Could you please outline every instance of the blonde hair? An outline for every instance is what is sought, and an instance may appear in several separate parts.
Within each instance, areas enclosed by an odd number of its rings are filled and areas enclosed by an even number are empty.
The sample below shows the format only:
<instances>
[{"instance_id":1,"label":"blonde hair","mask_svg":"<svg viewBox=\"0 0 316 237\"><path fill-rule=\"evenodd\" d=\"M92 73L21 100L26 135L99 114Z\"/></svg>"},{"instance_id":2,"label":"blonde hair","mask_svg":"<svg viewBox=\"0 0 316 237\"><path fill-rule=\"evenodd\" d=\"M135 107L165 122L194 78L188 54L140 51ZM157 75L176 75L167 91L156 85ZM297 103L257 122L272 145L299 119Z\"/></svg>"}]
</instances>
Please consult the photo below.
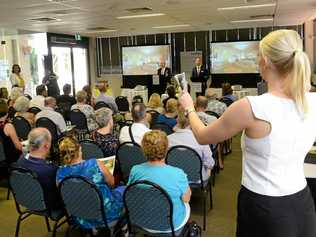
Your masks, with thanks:
<instances>
[{"instance_id":1,"label":"blonde hair","mask_svg":"<svg viewBox=\"0 0 316 237\"><path fill-rule=\"evenodd\" d=\"M29 108L30 102L30 100L24 96L19 96L21 97L17 98L13 106L16 111L19 112L24 113L22 112L27 112Z\"/></svg>"},{"instance_id":2,"label":"blonde hair","mask_svg":"<svg viewBox=\"0 0 316 237\"><path fill-rule=\"evenodd\" d=\"M83 90L79 91L76 93L76 98L77 102L78 102L82 103L86 101L87 97L87 92Z\"/></svg>"},{"instance_id":3,"label":"blonde hair","mask_svg":"<svg viewBox=\"0 0 316 237\"><path fill-rule=\"evenodd\" d=\"M185 114L185 113L184 109L180 106L178 106L178 108L177 112L178 112L177 116L177 120L178 126L182 129L183 129L189 126L190 124L188 117Z\"/></svg>"},{"instance_id":4,"label":"blonde hair","mask_svg":"<svg viewBox=\"0 0 316 237\"><path fill-rule=\"evenodd\" d=\"M178 101L175 99L169 99L166 104L166 112L168 113L172 113L176 112L178 104Z\"/></svg>"},{"instance_id":5,"label":"blonde hair","mask_svg":"<svg viewBox=\"0 0 316 237\"><path fill-rule=\"evenodd\" d=\"M15 102L19 97L23 95L22 90L21 92L21 88L17 87L15 87L11 89L10 99Z\"/></svg>"},{"instance_id":6,"label":"blonde hair","mask_svg":"<svg viewBox=\"0 0 316 237\"><path fill-rule=\"evenodd\" d=\"M158 130L154 130L146 133L145 134L142 140L142 148L145 155L149 161L161 160L165 158L168 148L168 141L166 133L163 132Z\"/></svg>"},{"instance_id":7,"label":"blonde hair","mask_svg":"<svg viewBox=\"0 0 316 237\"><path fill-rule=\"evenodd\" d=\"M59 144L59 150L60 156L62 159L63 164L71 164L71 162L79 156L80 145L76 139L72 137L66 137L62 139L62 140Z\"/></svg>"},{"instance_id":8,"label":"blonde hair","mask_svg":"<svg viewBox=\"0 0 316 237\"><path fill-rule=\"evenodd\" d=\"M159 94L155 93L153 93L150 97L148 104L148 107L153 108L155 108L162 107L161 98Z\"/></svg>"},{"instance_id":9,"label":"blonde hair","mask_svg":"<svg viewBox=\"0 0 316 237\"><path fill-rule=\"evenodd\" d=\"M310 63L308 57L304 51L303 53L303 43L301 38L297 32L292 30L278 30L268 34L268 35L261 40L260 45L260 52L263 57L276 68L277 72L281 75L285 76L289 76L290 81L288 84L286 93L294 100L296 104L298 109L305 114L308 112L308 106L305 94L307 92L310 90L310 82L311 72Z\"/></svg>"}]
</instances>

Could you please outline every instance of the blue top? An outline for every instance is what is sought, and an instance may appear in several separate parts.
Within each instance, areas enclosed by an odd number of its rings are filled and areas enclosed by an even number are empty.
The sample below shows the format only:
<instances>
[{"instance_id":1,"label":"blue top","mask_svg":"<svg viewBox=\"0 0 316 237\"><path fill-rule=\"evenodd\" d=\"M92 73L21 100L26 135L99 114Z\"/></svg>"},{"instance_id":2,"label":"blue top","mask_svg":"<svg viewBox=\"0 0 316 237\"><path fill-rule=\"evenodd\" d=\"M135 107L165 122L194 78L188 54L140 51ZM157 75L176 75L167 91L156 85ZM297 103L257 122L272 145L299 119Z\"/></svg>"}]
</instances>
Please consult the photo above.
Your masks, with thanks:
<instances>
[{"instance_id":1,"label":"blue top","mask_svg":"<svg viewBox=\"0 0 316 237\"><path fill-rule=\"evenodd\" d=\"M59 183L66 177L73 175L79 175L86 178L90 179L91 182L95 183L97 187L101 193L103 197L105 214L107 219L107 222L110 223L117 220L122 216L123 212L123 207L122 194L115 190L111 190L106 183L102 172L99 167L96 159L90 159L79 163L71 165L64 166L59 168L57 172L57 182ZM88 220L80 218L75 218L75 222L76 221L84 228L90 229L102 226L104 223L96 220Z\"/></svg>"},{"instance_id":2,"label":"blue top","mask_svg":"<svg viewBox=\"0 0 316 237\"><path fill-rule=\"evenodd\" d=\"M128 184L133 183L137 181L142 181L146 180L157 184L163 188L169 195L172 201L173 205L173 223L176 230L180 225L181 225L185 218L186 214L184 203L182 200L182 195L187 192L189 186L186 174L182 170L178 168L167 165L152 165L147 162L142 164L134 166L131 171Z\"/></svg>"},{"instance_id":3,"label":"blue top","mask_svg":"<svg viewBox=\"0 0 316 237\"><path fill-rule=\"evenodd\" d=\"M223 97L223 98L227 98L234 102L237 100L236 96L232 95L233 94L229 94L224 96Z\"/></svg>"},{"instance_id":4,"label":"blue top","mask_svg":"<svg viewBox=\"0 0 316 237\"><path fill-rule=\"evenodd\" d=\"M41 185L43 189L46 203L47 207L51 209L55 209L62 206L62 204L56 184L56 174L58 167L55 165L43 159L38 158L30 156L28 157L21 156L19 160L18 159L17 164L23 168L24 168L28 169L32 171L36 174Z\"/></svg>"},{"instance_id":5,"label":"blue top","mask_svg":"<svg viewBox=\"0 0 316 237\"><path fill-rule=\"evenodd\" d=\"M168 125L172 128L177 124L177 120L174 118L169 118L164 115L165 114L160 114L157 119L157 123L164 123Z\"/></svg>"}]
</instances>

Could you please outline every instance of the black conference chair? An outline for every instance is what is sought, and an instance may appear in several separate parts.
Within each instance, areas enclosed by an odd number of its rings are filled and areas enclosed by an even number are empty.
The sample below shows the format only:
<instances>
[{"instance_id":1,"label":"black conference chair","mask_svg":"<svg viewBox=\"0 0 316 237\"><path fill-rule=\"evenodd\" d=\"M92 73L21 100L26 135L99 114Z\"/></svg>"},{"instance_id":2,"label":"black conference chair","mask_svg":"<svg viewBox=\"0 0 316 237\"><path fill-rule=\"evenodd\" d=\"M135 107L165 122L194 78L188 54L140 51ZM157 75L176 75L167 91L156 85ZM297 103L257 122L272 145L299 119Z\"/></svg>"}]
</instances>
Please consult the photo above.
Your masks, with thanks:
<instances>
[{"instance_id":1,"label":"black conference chair","mask_svg":"<svg viewBox=\"0 0 316 237\"><path fill-rule=\"evenodd\" d=\"M89 134L88 124L87 123L87 119L84 113L77 109L73 109L75 110L70 111L70 118L71 124L76 126L76 128L75 129L78 135L78 141L86 139L86 135Z\"/></svg>"},{"instance_id":2,"label":"black conference chair","mask_svg":"<svg viewBox=\"0 0 316 237\"><path fill-rule=\"evenodd\" d=\"M19 216L18 216L16 228L15 237L19 236L20 225L22 221L26 219L32 215L36 215L44 217L49 233L51 230L48 219L54 220L54 224L52 236L55 237L57 229L64 224L67 220L61 221L64 216L65 218L65 213L62 209L54 210L50 210L46 205L43 188L37 178L36 174L29 170L23 168L17 167L11 168L11 172L9 180L11 190L13 194L16 206L17 211Z\"/></svg>"},{"instance_id":3,"label":"black conference chair","mask_svg":"<svg viewBox=\"0 0 316 237\"><path fill-rule=\"evenodd\" d=\"M126 189L124 193L123 199L127 217L128 222L129 232L134 234L140 232L146 235L161 236L173 236L171 237L181 236L185 229L183 228L175 232L173 221L173 204L171 199L167 192L157 184L147 181L139 181L129 185Z\"/></svg>"},{"instance_id":4,"label":"black conference chair","mask_svg":"<svg viewBox=\"0 0 316 237\"><path fill-rule=\"evenodd\" d=\"M189 147L181 145L175 146L170 149L167 154L166 159L166 164L182 169L187 175L191 189L200 189L203 194L203 231L206 227L206 211L207 193L209 189L210 206L211 210L213 206L212 193L212 188L210 178L207 180L203 180L202 173L203 164L200 155L196 151Z\"/></svg>"},{"instance_id":5,"label":"black conference chair","mask_svg":"<svg viewBox=\"0 0 316 237\"><path fill-rule=\"evenodd\" d=\"M168 135L172 134L174 132L172 128L167 124L163 123L156 123L152 125L152 129L155 130L159 130L164 132Z\"/></svg>"},{"instance_id":6,"label":"black conference chair","mask_svg":"<svg viewBox=\"0 0 316 237\"><path fill-rule=\"evenodd\" d=\"M124 181L126 184L128 181L129 175L131 170L134 165L140 164L146 162L147 160L141 148L138 144L131 142L125 142L118 147L116 154L116 158L118 162L118 165Z\"/></svg>"},{"instance_id":7,"label":"black conference chair","mask_svg":"<svg viewBox=\"0 0 316 237\"><path fill-rule=\"evenodd\" d=\"M36 120L36 127L42 127L48 129L51 134L52 138L52 143L55 144L58 140L59 139L57 127L55 123L50 119L45 117L42 117Z\"/></svg>"},{"instance_id":8,"label":"black conference chair","mask_svg":"<svg viewBox=\"0 0 316 237\"><path fill-rule=\"evenodd\" d=\"M90 182L87 178L80 176L68 176L62 180L58 186L60 193L66 208L67 212L70 217L70 221L73 225L72 228L79 227L73 220L75 218L79 218L87 220L92 220L95 222L99 222L101 226L96 226L96 228L103 228L107 234L103 236L111 236L111 229L114 229L114 233L113 236L115 236L116 228L119 226L120 222L116 223L112 223L108 224L104 207L104 201L101 193L98 189L94 183ZM91 233L92 230L82 230L87 231ZM69 228L66 234L69 235Z\"/></svg>"},{"instance_id":9,"label":"black conference chair","mask_svg":"<svg viewBox=\"0 0 316 237\"><path fill-rule=\"evenodd\" d=\"M29 112L35 115L40 112L41 112L41 109L37 107L32 107L30 108L29 108L28 112Z\"/></svg>"},{"instance_id":10,"label":"black conference chair","mask_svg":"<svg viewBox=\"0 0 316 237\"><path fill-rule=\"evenodd\" d=\"M65 120L66 121L70 121L70 113L72 104L69 102L60 102L56 105L58 106L59 113L61 113Z\"/></svg>"},{"instance_id":11,"label":"black conference chair","mask_svg":"<svg viewBox=\"0 0 316 237\"><path fill-rule=\"evenodd\" d=\"M97 102L94 108L96 110L100 109L101 108L107 108L111 109L111 107L106 103L102 101L98 101L100 102Z\"/></svg>"},{"instance_id":12,"label":"black conference chair","mask_svg":"<svg viewBox=\"0 0 316 237\"><path fill-rule=\"evenodd\" d=\"M84 140L80 142L80 143L82 150L83 159L86 160L93 158L104 158L104 154L102 150L99 145L95 142L91 140Z\"/></svg>"},{"instance_id":13,"label":"black conference chair","mask_svg":"<svg viewBox=\"0 0 316 237\"><path fill-rule=\"evenodd\" d=\"M15 116L17 117L14 117L12 123L15 128L17 135L20 138L18 139L27 140L29 132L31 131L31 126L27 120L23 117L19 116Z\"/></svg>"},{"instance_id":14,"label":"black conference chair","mask_svg":"<svg viewBox=\"0 0 316 237\"><path fill-rule=\"evenodd\" d=\"M3 144L0 140L0 168L7 171L5 172L7 173L9 168L9 164L7 163L6 156L4 150ZM6 199L9 200L10 196L10 189L9 182L9 178L7 177L8 178L8 182L7 193Z\"/></svg>"},{"instance_id":15,"label":"black conference chair","mask_svg":"<svg viewBox=\"0 0 316 237\"><path fill-rule=\"evenodd\" d=\"M122 113L130 112L129 111L129 103L126 97L122 96L118 96L117 98L116 96L115 102L118 107L118 110Z\"/></svg>"},{"instance_id":16,"label":"black conference chair","mask_svg":"<svg viewBox=\"0 0 316 237\"><path fill-rule=\"evenodd\" d=\"M221 116L220 115L213 111L205 111L205 113L207 113L209 115L216 117L217 119Z\"/></svg>"}]
</instances>

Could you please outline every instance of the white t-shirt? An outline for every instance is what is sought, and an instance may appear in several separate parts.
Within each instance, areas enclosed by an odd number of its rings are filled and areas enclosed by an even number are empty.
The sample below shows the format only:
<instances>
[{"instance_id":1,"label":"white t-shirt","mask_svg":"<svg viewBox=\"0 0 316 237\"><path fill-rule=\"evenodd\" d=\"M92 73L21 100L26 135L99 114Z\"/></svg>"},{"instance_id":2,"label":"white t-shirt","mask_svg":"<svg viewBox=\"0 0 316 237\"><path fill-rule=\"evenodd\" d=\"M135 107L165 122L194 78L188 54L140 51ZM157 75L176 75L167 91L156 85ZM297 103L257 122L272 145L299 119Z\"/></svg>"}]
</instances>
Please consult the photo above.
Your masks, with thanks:
<instances>
[{"instance_id":1,"label":"white t-shirt","mask_svg":"<svg viewBox=\"0 0 316 237\"><path fill-rule=\"evenodd\" d=\"M137 143L140 145L144 135L146 132L151 131L147 126L142 123L133 123L132 126L132 134L135 141ZM129 132L129 126L126 126L121 129L119 140L121 144L125 142L131 142L131 138Z\"/></svg>"},{"instance_id":2,"label":"white t-shirt","mask_svg":"<svg viewBox=\"0 0 316 237\"><path fill-rule=\"evenodd\" d=\"M306 182L303 165L305 157L312 146L316 136L316 93L307 93L306 95L309 105L309 113L304 117L298 110L294 101L290 99L282 98L267 93L260 96L251 96L247 97L251 105L254 116L258 119L269 122L271 126L271 130L270 134L262 138L254 139L247 137L244 132L241 143L243 154L243 164L242 185L248 189L256 193L269 196L281 196L290 195L300 191L305 188Z\"/></svg>"}]
</instances>

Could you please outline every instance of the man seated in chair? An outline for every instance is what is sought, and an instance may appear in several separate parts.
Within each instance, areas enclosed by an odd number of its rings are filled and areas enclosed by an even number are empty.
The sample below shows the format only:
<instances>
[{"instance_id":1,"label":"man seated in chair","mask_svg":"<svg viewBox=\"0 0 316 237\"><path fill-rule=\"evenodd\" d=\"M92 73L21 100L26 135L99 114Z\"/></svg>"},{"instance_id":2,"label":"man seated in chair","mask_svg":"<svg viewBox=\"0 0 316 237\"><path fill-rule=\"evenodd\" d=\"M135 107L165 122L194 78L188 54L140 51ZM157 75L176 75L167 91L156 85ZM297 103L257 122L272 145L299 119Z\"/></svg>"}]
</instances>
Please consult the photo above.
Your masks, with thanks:
<instances>
[{"instance_id":1,"label":"man seated in chair","mask_svg":"<svg viewBox=\"0 0 316 237\"><path fill-rule=\"evenodd\" d=\"M46 98L45 99L45 106L43 110L36 115L35 120L37 120L40 118L47 118L49 119L56 125L58 134L59 135L64 132L66 131L66 124L64 119L62 115L59 113L55 111L56 107L56 99L53 97L48 97Z\"/></svg>"},{"instance_id":2,"label":"man seated in chair","mask_svg":"<svg viewBox=\"0 0 316 237\"><path fill-rule=\"evenodd\" d=\"M118 108L113 97L106 94L107 90L107 83L103 82L99 87L100 94L95 100L96 103L101 102L107 103L106 104L110 107L114 114L115 113L119 113Z\"/></svg>"},{"instance_id":3,"label":"man seated in chair","mask_svg":"<svg viewBox=\"0 0 316 237\"><path fill-rule=\"evenodd\" d=\"M212 156L212 152L209 145L200 145L196 139L190 127L188 118L186 116L184 110L180 107L178 107L177 127L176 132L168 136L169 146L170 148L174 146L181 145L183 145L191 148L195 150L200 156L202 160L203 166L202 171L202 175L203 181L207 181L210 176L210 172L213 167L215 163Z\"/></svg>"},{"instance_id":4,"label":"man seated in chair","mask_svg":"<svg viewBox=\"0 0 316 237\"><path fill-rule=\"evenodd\" d=\"M155 130L154 131L150 131L145 134L142 141L142 146L145 156L147 157L148 161L142 164L134 166L131 171L128 184L131 184L137 181L141 181L146 180L157 184L163 188L169 195L173 204L173 222L175 231L180 230L187 222L190 216L190 208L189 203L191 195L191 191L186 174L181 169L167 165L165 161L168 148L168 140L166 135L163 131ZM164 230L154 230L157 231L166 231Z\"/></svg>"},{"instance_id":5,"label":"man seated in chair","mask_svg":"<svg viewBox=\"0 0 316 237\"><path fill-rule=\"evenodd\" d=\"M205 112L207 108L208 104L208 101L206 97L202 96L198 96L198 98L196 100L195 107L197 114L203 123L206 125L210 124L210 123L215 121L218 119L214 116L210 115L206 113Z\"/></svg>"},{"instance_id":6,"label":"man seated in chair","mask_svg":"<svg viewBox=\"0 0 316 237\"><path fill-rule=\"evenodd\" d=\"M35 128L28 134L28 148L29 152L26 156L21 156L17 163L23 168L28 169L32 171L37 175L38 179L42 186L44 193L46 204L49 209L56 209L62 207L62 203L56 184L56 174L58 167L46 160L49 154L51 146L51 141L52 139L49 131L45 128Z\"/></svg>"}]
</instances>

